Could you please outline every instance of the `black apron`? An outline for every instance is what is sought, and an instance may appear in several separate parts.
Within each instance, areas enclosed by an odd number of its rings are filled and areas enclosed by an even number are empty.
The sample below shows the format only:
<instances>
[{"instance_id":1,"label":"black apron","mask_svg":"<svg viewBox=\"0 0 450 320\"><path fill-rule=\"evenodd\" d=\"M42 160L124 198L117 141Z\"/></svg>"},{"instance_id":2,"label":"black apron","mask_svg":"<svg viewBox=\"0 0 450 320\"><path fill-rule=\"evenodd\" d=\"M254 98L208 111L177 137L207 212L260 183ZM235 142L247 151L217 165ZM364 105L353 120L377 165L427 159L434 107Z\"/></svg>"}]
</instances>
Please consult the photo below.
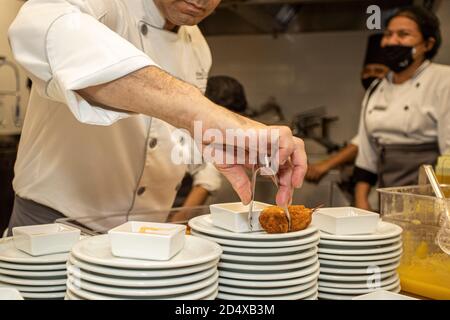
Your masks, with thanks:
<instances>
[{"instance_id":1,"label":"black apron","mask_svg":"<svg viewBox=\"0 0 450 320\"><path fill-rule=\"evenodd\" d=\"M440 154L440 151L437 142L432 143L418 144L404 144L382 145L378 143L375 143L378 155L378 181L380 187L392 187L412 185L416 185L418 182L419 169L421 165L426 164L435 165Z\"/></svg>"}]
</instances>

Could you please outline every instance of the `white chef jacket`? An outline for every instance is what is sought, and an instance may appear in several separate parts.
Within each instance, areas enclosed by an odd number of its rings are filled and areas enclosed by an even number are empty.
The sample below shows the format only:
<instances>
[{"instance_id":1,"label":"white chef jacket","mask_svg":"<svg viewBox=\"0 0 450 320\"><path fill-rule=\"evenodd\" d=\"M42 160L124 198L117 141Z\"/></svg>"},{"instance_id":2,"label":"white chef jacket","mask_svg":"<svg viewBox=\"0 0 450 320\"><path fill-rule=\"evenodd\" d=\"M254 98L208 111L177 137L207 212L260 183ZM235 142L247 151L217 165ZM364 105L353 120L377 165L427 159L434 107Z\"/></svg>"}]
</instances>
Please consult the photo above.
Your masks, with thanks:
<instances>
[{"instance_id":1,"label":"white chef jacket","mask_svg":"<svg viewBox=\"0 0 450 320\"><path fill-rule=\"evenodd\" d=\"M211 163L202 167L190 165L174 165L170 158L173 146L190 148L193 142L191 138L175 141L170 134L176 129L161 119L109 110L90 104L77 94L75 90L111 81L144 67L153 65L158 66L171 74L204 90L211 63L209 47L197 26L182 26L177 33L162 30L165 20L151 0L31 0L24 4L9 31L10 42L15 58L28 72L34 81L18 153L13 184L16 193L21 197L43 204L73 218L90 215L101 216L167 209L171 207L181 180L188 169L194 176L194 183L212 191L219 188L220 176Z\"/></svg>"},{"instance_id":2,"label":"white chef jacket","mask_svg":"<svg viewBox=\"0 0 450 320\"><path fill-rule=\"evenodd\" d=\"M374 140L381 144L418 144L438 142L440 152L444 153L450 149L450 66L436 64L426 60L411 79L401 84L393 84L392 79L392 73L382 80L369 99L367 95L364 99L358 135L359 151L355 165L372 173L377 173L377 165L378 157L375 146Z\"/></svg>"}]
</instances>

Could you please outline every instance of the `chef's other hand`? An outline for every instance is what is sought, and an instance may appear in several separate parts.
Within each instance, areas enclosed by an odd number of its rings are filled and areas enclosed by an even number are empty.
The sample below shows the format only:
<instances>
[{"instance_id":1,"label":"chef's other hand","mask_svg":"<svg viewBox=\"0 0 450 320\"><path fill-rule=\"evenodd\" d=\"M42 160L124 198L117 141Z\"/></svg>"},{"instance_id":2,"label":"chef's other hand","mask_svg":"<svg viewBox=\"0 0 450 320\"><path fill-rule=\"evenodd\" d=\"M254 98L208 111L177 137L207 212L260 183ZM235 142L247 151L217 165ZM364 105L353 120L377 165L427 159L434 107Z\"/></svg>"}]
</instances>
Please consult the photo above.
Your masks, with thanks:
<instances>
[{"instance_id":1,"label":"chef's other hand","mask_svg":"<svg viewBox=\"0 0 450 320\"><path fill-rule=\"evenodd\" d=\"M307 181L318 182L329 170L328 166L323 162L319 163L317 163L308 165L308 168L306 173L305 178Z\"/></svg>"},{"instance_id":2,"label":"chef's other hand","mask_svg":"<svg viewBox=\"0 0 450 320\"><path fill-rule=\"evenodd\" d=\"M307 159L303 141L298 138L293 136L290 128L283 126L263 126L258 123L255 127L256 130L261 129L268 134L265 139L258 135L258 146L256 152L258 153L262 150L270 150L270 137L272 130L277 130L279 135L277 147L275 151L278 157L279 161L277 176L278 176L279 186L276 197L276 203L281 206L292 203L292 195L295 188L300 188L303 183L304 178L307 168ZM247 204L251 201L252 195L251 183L246 171L251 165L247 160L249 160L248 154L250 153L247 146L246 161L246 163L232 163L216 164L217 169L227 178L243 203ZM262 144L267 144L263 149ZM228 140L225 144L229 143Z\"/></svg>"}]
</instances>

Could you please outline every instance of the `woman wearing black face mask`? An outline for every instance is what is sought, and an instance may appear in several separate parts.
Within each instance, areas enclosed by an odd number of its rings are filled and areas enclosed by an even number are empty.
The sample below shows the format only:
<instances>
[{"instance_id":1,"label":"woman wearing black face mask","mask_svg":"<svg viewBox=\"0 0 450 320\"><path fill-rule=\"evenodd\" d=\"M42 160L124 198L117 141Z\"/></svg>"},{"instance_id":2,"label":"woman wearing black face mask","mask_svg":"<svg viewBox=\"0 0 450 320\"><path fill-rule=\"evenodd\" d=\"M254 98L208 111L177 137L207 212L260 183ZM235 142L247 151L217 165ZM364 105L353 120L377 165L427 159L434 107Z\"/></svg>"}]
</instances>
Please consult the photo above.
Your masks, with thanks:
<instances>
[{"instance_id":1,"label":"woman wearing black face mask","mask_svg":"<svg viewBox=\"0 0 450 320\"><path fill-rule=\"evenodd\" d=\"M450 151L450 67L436 64L430 61L436 54L441 43L441 38L439 22L434 14L420 7L408 7L400 10L389 19L381 44L386 65L392 70L387 77L381 81L370 97L366 96L361 117L359 133L359 151L356 163L355 178L357 183L355 193L356 207L369 209L367 197L371 185L377 184L381 187L411 185L417 183L418 170L422 164L435 164L440 154Z\"/></svg>"}]
</instances>

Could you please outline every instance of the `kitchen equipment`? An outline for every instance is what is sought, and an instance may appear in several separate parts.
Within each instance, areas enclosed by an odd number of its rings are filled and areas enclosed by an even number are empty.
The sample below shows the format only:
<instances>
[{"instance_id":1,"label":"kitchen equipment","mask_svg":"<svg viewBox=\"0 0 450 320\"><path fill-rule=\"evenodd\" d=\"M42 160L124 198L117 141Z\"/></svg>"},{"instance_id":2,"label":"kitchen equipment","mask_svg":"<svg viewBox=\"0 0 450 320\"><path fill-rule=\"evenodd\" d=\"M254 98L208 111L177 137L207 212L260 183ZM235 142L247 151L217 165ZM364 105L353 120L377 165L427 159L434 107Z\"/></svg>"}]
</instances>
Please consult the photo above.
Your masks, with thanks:
<instances>
[{"instance_id":1,"label":"kitchen equipment","mask_svg":"<svg viewBox=\"0 0 450 320\"><path fill-rule=\"evenodd\" d=\"M383 220L391 222L403 228L403 254L399 271L402 289L406 292L434 299L450 299L450 256L443 251L435 241L440 229L442 219L445 214L449 199L440 199L436 197L431 185L397 187L378 189L380 196L380 209ZM450 185L439 185L447 196L450 192Z\"/></svg>"},{"instance_id":2,"label":"kitchen equipment","mask_svg":"<svg viewBox=\"0 0 450 320\"><path fill-rule=\"evenodd\" d=\"M333 234L343 235L362 234L372 234L376 229L378 224L379 216L377 213L351 207L341 207L339 208L322 208L317 210L313 216L312 223L322 231Z\"/></svg>"},{"instance_id":3,"label":"kitchen equipment","mask_svg":"<svg viewBox=\"0 0 450 320\"><path fill-rule=\"evenodd\" d=\"M448 204L445 200L445 196L443 191L440 187L438 180L431 165L422 165L423 168L426 174L436 196L438 198L443 200L444 212L441 216L440 223L441 227L436 237L436 241L441 249L446 253L450 255L450 216Z\"/></svg>"}]
</instances>

